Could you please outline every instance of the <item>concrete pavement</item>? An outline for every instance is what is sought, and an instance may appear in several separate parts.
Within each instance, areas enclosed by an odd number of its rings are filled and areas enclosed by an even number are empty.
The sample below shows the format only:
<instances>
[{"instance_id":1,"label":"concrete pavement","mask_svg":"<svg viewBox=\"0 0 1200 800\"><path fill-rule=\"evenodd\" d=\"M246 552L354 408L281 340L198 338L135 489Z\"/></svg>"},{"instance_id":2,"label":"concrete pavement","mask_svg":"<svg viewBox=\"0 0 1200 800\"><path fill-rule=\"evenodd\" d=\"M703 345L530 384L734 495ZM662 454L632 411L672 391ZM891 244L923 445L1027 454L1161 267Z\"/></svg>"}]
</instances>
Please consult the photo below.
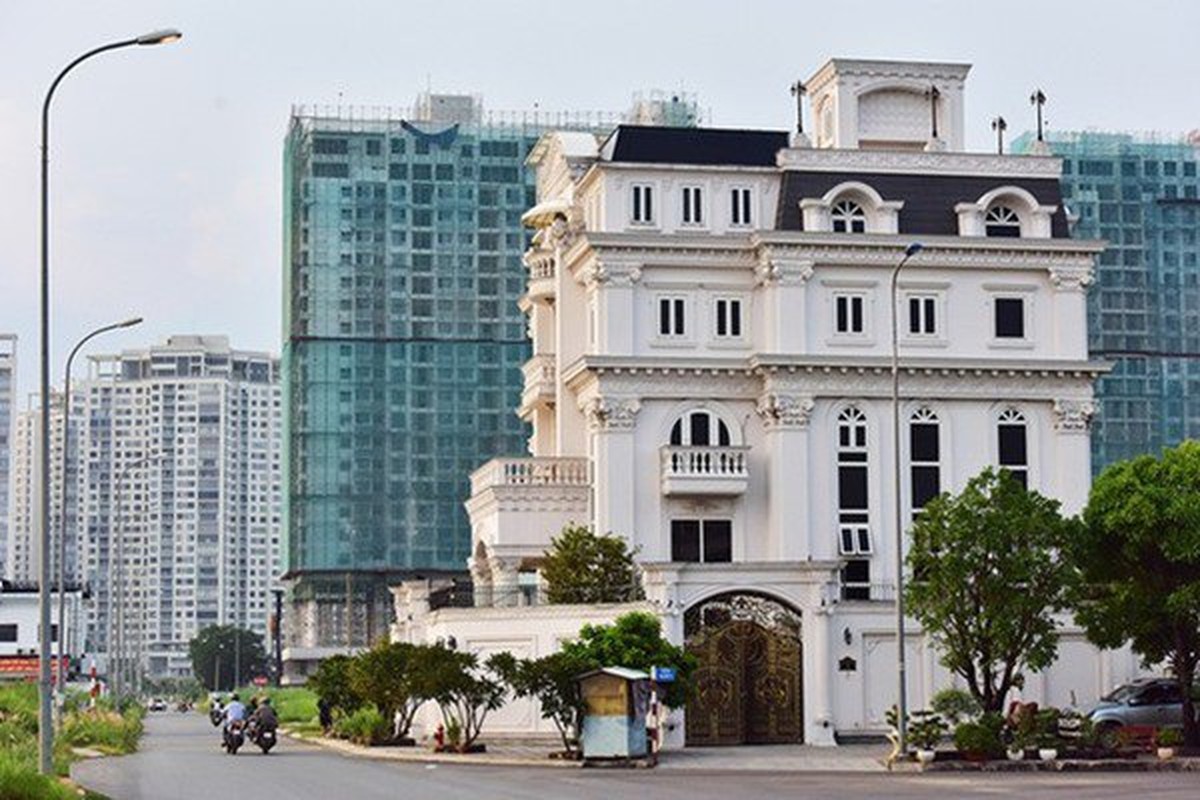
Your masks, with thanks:
<instances>
[{"instance_id":1,"label":"concrete pavement","mask_svg":"<svg viewBox=\"0 0 1200 800\"><path fill-rule=\"evenodd\" d=\"M217 733L202 715L150 714L141 752L127 757L81 762L72 773L85 786L119 800L203 800L251 795L262 800L287 799L381 800L399 798L450 800L562 800L610 800L627 797L651 797L655 800L698 800L735 797L744 800L791 797L809 800L849 800L884 797L894 800L928 797L1054 799L1147 797L1195 800L1198 784L1195 773L965 775L949 774L899 775L854 773L775 773L699 769L653 770L555 770L503 767L405 763L357 759L289 739L281 739L277 750L267 757L250 748L233 758L219 750Z\"/></svg>"}]
</instances>

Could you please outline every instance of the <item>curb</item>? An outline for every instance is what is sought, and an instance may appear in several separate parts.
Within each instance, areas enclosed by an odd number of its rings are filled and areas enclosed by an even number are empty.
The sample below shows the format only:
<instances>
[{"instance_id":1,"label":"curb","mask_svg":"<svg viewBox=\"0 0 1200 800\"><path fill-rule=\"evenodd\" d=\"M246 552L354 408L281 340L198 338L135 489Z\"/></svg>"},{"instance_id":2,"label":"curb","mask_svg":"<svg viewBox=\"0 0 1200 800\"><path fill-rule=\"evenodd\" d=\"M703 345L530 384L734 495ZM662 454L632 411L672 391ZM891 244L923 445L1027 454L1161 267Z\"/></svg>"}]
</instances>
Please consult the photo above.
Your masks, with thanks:
<instances>
[{"instance_id":1,"label":"curb","mask_svg":"<svg viewBox=\"0 0 1200 800\"><path fill-rule=\"evenodd\" d=\"M452 754L432 752L419 747L404 748L394 747L366 747L342 740L322 737L312 738L302 737L284 728L280 728L281 733L293 740L318 746L349 757L410 763L528 767L567 769L580 769L583 762L546 758L539 759L487 754Z\"/></svg>"},{"instance_id":2,"label":"curb","mask_svg":"<svg viewBox=\"0 0 1200 800\"><path fill-rule=\"evenodd\" d=\"M950 761L925 765L914 762L896 762L891 765L890 772L907 774L942 773L1026 773L1041 772L1064 773L1143 772L1200 772L1200 758L1185 757L1163 761L1150 759L1122 759L1088 760L1066 759L1047 761L1019 761L1013 762L997 760L980 763L960 761Z\"/></svg>"}]
</instances>

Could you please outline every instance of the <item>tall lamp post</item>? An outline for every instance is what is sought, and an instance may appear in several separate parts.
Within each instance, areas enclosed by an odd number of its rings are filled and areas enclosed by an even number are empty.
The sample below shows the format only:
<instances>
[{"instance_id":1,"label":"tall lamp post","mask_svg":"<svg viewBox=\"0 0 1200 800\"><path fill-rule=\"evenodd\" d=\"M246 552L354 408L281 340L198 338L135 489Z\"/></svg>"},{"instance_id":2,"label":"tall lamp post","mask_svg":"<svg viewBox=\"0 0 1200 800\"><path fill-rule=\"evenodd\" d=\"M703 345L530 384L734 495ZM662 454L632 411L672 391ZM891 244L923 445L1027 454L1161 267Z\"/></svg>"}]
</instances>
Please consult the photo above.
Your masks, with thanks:
<instances>
[{"instance_id":1,"label":"tall lamp post","mask_svg":"<svg viewBox=\"0 0 1200 800\"><path fill-rule=\"evenodd\" d=\"M893 431L893 469L896 599L896 624L898 655L898 746L902 757L907 751L907 699L905 633L904 575L903 549L904 531L902 523L901 468L900 448L901 444L899 396L898 317L897 307L898 293L898 275L908 261L923 249L923 245L917 241L906 246L903 256L892 271L890 285L891 305L891 356Z\"/></svg>"},{"instance_id":2,"label":"tall lamp post","mask_svg":"<svg viewBox=\"0 0 1200 800\"><path fill-rule=\"evenodd\" d=\"M39 451L41 459L41 485L40 510L42 519L39 546L40 563L39 576L39 769L45 775L53 774L52 684L50 667L51 649L50 555L51 551L49 429L50 403L49 269L49 123L51 103L56 89L69 72L87 59L108 51L134 46L158 45L179 40L182 35L178 30L169 29L151 32L134 38L109 43L85 52L60 71L51 84L44 98L41 117L40 280L40 376L41 414Z\"/></svg>"},{"instance_id":3,"label":"tall lamp post","mask_svg":"<svg viewBox=\"0 0 1200 800\"><path fill-rule=\"evenodd\" d=\"M125 655L125 612L124 537L121 501L124 481L132 471L162 457L160 453L154 452L143 456L127 464L118 475L114 485L115 512L110 518L109 530L110 534L109 549L111 553L114 548L114 537L116 550L115 593L110 587L109 598L109 620L113 618L114 594L116 598L116 622L114 635L109 637L108 648L110 655L109 671L114 674L114 691L118 703L125 690L125 674L127 670L127 661ZM114 672L112 667L114 653L118 664ZM110 562L110 576L115 573Z\"/></svg>"},{"instance_id":4,"label":"tall lamp post","mask_svg":"<svg viewBox=\"0 0 1200 800\"><path fill-rule=\"evenodd\" d=\"M71 377L73 359L84 345L93 338L107 332L136 326L142 322L141 316L97 328L78 341L67 358L64 373L63 408L63 453L61 465L61 506L58 561L58 587L59 593L57 651L59 674L58 680L60 721L64 682L63 660L66 654L65 639L66 571L65 566L67 550L67 513L69 505L69 492L68 469L71 433L70 414Z\"/></svg>"}]
</instances>

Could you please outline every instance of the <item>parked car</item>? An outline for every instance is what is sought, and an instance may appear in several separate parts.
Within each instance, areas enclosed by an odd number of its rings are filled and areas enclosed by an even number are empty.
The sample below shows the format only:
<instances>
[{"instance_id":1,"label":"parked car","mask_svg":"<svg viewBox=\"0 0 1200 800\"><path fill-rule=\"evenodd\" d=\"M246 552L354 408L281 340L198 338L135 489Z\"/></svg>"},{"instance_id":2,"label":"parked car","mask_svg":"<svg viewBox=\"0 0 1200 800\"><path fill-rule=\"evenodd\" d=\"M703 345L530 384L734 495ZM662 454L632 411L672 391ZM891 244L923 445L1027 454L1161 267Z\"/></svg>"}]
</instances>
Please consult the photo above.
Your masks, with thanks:
<instances>
[{"instance_id":1,"label":"parked car","mask_svg":"<svg viewBox=\"0 0 1200 800\"><path fill-rule=\"evenodd\" d=\"M1145 678L1122 685L1098 701L1088 712L1088 717L1101 735L1110 740L1114 738L1117 730L1123 726L1181 727L1183 722L1182 709L1182 695L1177 680L1162 678Z\"/></svg>"},{"instance_id":2,"label":"parked car","mask_svg":"<svg viewBox=\"0 0 1200 800\"><path fill-rule=\"evenodd\" d=\"M152 698L147 704L147 710L153 712L168 711L168 704L163 698Z\"/></svg>"}]
</instances>

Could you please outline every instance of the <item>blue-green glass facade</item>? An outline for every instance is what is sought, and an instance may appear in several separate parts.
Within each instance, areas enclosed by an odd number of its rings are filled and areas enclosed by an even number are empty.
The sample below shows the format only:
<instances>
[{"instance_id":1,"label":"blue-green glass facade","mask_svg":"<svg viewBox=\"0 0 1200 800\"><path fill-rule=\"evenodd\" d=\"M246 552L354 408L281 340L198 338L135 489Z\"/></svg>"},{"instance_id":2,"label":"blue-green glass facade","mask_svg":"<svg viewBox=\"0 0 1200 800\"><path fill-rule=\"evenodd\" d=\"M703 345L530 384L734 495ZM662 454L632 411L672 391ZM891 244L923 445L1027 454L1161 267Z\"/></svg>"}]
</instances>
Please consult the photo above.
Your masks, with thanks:
<instances>
[{"instance_id":1,"label":"blue-green glass facade","mask_svg":"<svg viewBox=\"0 0 1200 800\"><path fill-rule=\"evenodd\" d=\"M522 387L521 367L530 351L517 301L525 286L521 213L534 203L533 177L522 162L541 131L522 125L351 120L294 115L285 143L284 379L287 482L286 518L288 571L295 576L346 572L386 574L465 570L470 534L464 509L470 471L497 454L524 452L528 430L514 413Z\"/></svg>"},{"instance_id":2,"label":"blue-green glass facade","mask_svg":"<svg viewBox=\"0 0 1200 800\"><path fill-rule=\"evenodd\" d=\"M1095 284L1090 288L1088 309L1089 347L1092 357L1112 362L1114 370L1097 381L1098 412L1092 431L1093 469L1098 472L1110 463L1145 453L1156 453L1187 438L1200 438L1200 196L1196 146L1182 140L1160 141L1121 133L1054 133L1047 141L1053 153L1063 158L1063 194L1070 213L1078 217L1075 237L1106 239L1108 247L1098 258ZM1028 151L1033 139L1027 134L1013 144L1015 153Z\"/></svg>"}]
</instances>

